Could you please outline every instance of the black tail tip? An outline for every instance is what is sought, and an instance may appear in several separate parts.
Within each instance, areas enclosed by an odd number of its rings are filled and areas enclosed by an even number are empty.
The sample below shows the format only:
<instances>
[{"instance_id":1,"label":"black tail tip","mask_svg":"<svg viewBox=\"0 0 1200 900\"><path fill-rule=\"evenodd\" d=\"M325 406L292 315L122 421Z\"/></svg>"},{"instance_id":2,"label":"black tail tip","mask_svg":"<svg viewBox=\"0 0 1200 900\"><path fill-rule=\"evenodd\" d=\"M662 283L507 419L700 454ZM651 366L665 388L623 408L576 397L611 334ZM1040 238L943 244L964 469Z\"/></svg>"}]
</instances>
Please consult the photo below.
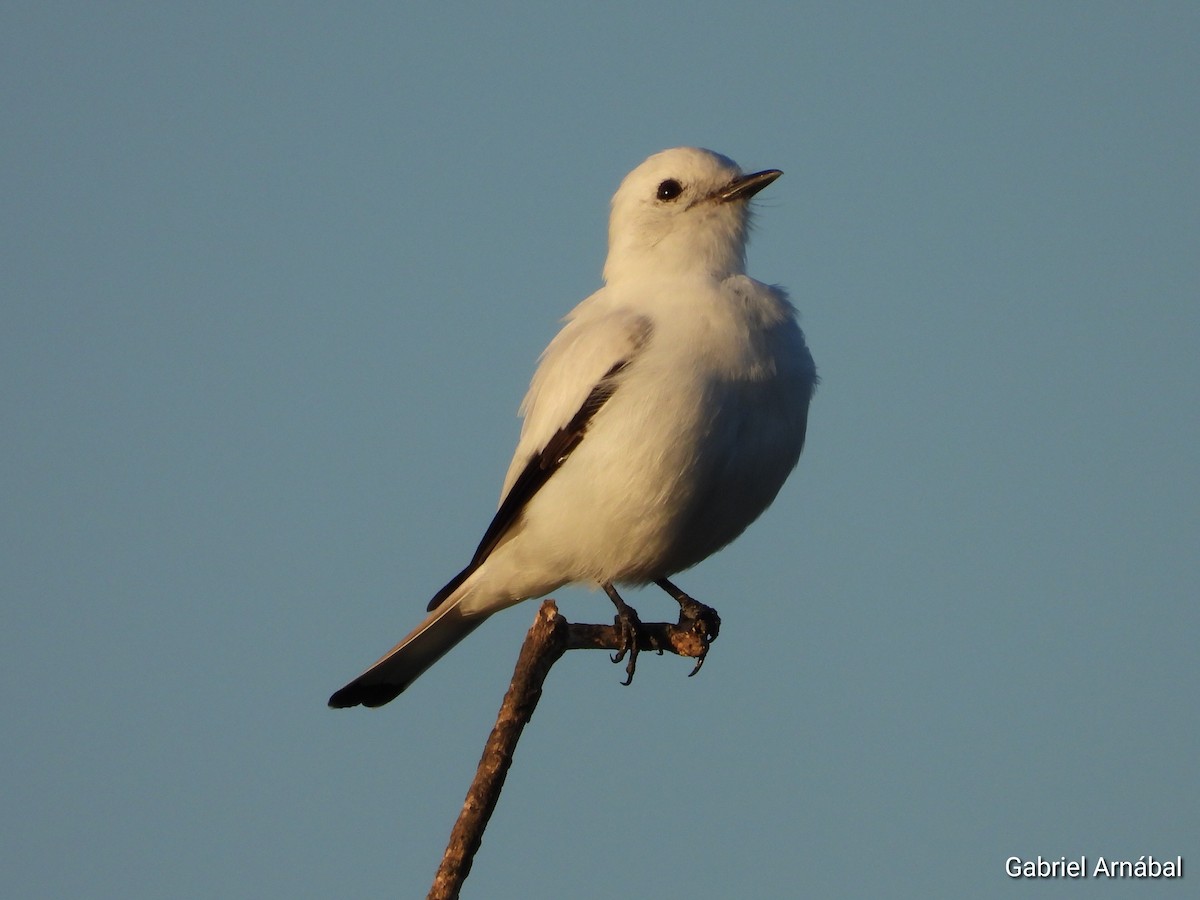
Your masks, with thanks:
<instances>
[{"instance_id":1,"label":"black tail tip","mask_svg":"<svg viewBox=\"0 0 1200 900\"><path fill-rule=\"evenodd\" d=\"M328 700L328 706L335 709L350 708L360 705L370 708L379 708L394 699L402 692L403 688L387 684L361 685L352 683L335 692Z\"/></svg>"}]
</instances>

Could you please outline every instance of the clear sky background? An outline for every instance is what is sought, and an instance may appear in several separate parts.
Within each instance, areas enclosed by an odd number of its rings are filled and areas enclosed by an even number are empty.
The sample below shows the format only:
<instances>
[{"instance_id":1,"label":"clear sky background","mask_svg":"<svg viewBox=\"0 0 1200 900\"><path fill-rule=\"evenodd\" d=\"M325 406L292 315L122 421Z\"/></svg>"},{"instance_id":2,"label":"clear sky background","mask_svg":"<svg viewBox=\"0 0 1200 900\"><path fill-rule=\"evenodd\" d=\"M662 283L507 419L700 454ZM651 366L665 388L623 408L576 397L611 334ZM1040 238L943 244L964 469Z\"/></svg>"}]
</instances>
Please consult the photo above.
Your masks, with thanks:
<instances>
[{"instance_id":1,"label":"clear sky background","mask_svg":"<svg viewBox=\"0 0 1200 900\"><path fill-rule=\"evenodd\" d=\"M554 669L464 893L471 897L1193 897L1200 872L1200 610L1200 6L1194 3L1051 3L157 4L9 2L0 7L1 223L0 414L1 895L14 898L421 897L428 888L536 605L527 603L493 619L396 702L379 711L328 711L325 699L417 622L429 596L466 562L491 515L519 426L515 413L537 356L569 308L600 285L609 198L624 174L653 151L693 143L786 175L761 195L749 272L792 291L822 375L803 461L771 510L735 545L677 580L723 613L724 629L702 674L689 681L687 660L645 657L632 688L601 653L572 653ZM1177 883L1010 881L1006 857L1186 857L1188 878ZM556 595L569 618L607 621L604 595L567 589ZM656 591L629 594L647 620L672 616L672 601Z\"/></svg>"}]
</instances>

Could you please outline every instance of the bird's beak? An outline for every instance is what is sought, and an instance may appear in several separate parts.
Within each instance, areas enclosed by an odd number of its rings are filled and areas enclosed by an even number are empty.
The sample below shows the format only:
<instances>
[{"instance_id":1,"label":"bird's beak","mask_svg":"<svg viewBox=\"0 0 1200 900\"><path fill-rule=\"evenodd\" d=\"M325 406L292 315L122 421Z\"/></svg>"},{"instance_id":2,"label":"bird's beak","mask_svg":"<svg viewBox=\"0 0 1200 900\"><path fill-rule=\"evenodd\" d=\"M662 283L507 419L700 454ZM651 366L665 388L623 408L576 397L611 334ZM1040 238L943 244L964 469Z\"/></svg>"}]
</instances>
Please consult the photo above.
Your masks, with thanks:
<instances>
[{"instance_id":1,"label":"bird's beak","mask_svg":"<svg viewBox=\"0 0 1200 900\"><path fill-rule=\"evenodd\" d=\"M719 202L726 202L748 199L771 183L783 174L781 170L769 169L736 178L724 189L715 196Z\"/></svg>"}]
</instances>

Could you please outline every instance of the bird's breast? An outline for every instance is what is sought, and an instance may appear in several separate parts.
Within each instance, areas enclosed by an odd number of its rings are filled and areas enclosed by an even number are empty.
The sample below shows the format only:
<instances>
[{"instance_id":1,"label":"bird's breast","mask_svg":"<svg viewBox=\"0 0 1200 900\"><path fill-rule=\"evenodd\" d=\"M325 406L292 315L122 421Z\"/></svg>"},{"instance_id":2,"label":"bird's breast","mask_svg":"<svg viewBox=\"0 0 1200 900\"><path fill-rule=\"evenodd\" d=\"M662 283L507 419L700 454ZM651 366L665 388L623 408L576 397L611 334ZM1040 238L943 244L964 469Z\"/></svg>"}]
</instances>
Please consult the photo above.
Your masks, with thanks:
<instances>
[{"instance_id":1,"label":"bird's breast","mask_svg":"<svg viewBox=\"0 0 1200 900\"><path fill-rule=\"evenodd\" d=\"M621 375L615 392L591 421L583 440L538 496L527 520L536 524L542 539L560 548L564 562L572 564L578 577L606 581L648 581L689 567L734 539L769 505L798 459L803 442L811 382L811 359L785 301L773 304L692 304L684 316L672 311L655 316L650 342Z\"/></svg>"}]
</instances>

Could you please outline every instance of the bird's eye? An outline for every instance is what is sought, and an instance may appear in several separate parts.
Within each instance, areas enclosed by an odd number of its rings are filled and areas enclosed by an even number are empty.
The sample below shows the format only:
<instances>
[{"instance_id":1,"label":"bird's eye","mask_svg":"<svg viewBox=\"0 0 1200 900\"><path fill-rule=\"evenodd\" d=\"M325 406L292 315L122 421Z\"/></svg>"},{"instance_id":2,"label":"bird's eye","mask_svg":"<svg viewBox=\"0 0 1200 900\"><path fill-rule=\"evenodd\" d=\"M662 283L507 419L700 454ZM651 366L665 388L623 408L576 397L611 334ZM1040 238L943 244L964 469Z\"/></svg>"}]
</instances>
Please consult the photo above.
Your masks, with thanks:
<instances>
[{"instance_id":1,"label":"bird's eye","mask_svg":"<svg viewBox=\"0 0 1200 900\"><path fill-rule=\"evenodd\" d=\"M671 201L679 197L683 191L682 185L677 181L673 179L668 179L661 182L657 189L657 199L661 201Z\"/></svg>"}]
</instances>

